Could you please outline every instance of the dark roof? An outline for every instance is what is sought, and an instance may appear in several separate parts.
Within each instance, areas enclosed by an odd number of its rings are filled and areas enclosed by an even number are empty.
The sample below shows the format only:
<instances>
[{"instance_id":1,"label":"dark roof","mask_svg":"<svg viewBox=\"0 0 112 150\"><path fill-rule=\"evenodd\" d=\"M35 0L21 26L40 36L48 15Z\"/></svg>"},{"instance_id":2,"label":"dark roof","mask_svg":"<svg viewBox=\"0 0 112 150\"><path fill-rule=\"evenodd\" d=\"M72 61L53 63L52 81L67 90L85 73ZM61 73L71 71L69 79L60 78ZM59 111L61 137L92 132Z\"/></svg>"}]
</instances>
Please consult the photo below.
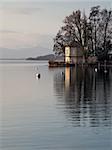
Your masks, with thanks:
<instances>
[{"instance_id":1,"label":"dark roof","mask_svg":"<svg viewBox=\"0 0 112 150\"><path fill-rule=\"evenodd\" d=\"M66 46L73 47L81 47L81 45L76 41L70 44L65 45L66 48Z\"/></svg>"}]
</instances>

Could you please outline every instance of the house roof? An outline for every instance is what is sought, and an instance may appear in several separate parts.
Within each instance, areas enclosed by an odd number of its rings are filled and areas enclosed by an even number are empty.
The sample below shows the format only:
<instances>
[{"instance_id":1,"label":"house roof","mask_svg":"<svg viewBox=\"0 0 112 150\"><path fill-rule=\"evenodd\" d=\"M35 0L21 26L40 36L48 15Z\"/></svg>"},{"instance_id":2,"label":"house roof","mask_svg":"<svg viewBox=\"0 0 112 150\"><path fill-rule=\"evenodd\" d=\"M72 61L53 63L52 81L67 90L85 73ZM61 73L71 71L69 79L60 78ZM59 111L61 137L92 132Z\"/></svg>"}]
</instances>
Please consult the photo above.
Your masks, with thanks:
<instances>
[{"instance_id":1,"label":"house roof","mask_svg":"<svg viewBox=\"0 0 112 150\"><path fill-rule=\"evenodd\" d=\"M81 47L79 43L76 41L70 44L66 44L65 47L69 46L70 47Z\"/></svg>"}]
</instances>

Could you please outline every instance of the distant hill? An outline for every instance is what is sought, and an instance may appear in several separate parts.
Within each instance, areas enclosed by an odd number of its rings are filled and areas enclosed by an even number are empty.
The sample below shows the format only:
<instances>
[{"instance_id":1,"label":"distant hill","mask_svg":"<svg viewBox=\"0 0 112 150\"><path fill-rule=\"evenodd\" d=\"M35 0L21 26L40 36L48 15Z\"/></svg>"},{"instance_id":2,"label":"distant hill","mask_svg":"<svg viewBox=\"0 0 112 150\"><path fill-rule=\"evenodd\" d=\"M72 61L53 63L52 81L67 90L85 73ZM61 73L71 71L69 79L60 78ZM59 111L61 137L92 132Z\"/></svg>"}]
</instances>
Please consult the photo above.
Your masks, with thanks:
<instances>
[{"instance_id":1,"label":"distant hill","mask_svg":"<svg viewBox=\"0 0 112 150\"><path fill-rule=\"evenodd\" d=\"M47 55L35 57L30 57L25 60L56 60L54 59L59 60L63 60L63 57L61 56L57 56L53 54L49 54Z\"/></svg>"}]
</instances>

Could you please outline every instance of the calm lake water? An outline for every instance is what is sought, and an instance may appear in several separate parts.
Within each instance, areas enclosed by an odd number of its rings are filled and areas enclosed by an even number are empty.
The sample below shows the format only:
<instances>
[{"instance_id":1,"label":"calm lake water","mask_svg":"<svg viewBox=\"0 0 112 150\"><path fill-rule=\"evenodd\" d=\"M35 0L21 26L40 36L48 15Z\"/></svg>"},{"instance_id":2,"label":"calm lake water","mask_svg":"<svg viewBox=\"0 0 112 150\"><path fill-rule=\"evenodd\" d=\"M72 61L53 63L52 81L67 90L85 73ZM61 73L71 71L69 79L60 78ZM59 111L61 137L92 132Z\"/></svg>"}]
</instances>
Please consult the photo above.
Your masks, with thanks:
<instances>
[{"instance_id":1,"label":"calm lake water","mask_svg":"<svg viewBox=\"0 0 112 150\"><path fill-rule=\"evenodd\" d=\"M86 69L78 68L55 68L49 69L46 62L14 62L6 61L0 63L0 131L0 150L111 150L112 148L112 68L108 68L106 74L102 68L96 72L91 68ZM41 73L41 79L36 78L36 73Z\"/></svg>"}]
</instances>

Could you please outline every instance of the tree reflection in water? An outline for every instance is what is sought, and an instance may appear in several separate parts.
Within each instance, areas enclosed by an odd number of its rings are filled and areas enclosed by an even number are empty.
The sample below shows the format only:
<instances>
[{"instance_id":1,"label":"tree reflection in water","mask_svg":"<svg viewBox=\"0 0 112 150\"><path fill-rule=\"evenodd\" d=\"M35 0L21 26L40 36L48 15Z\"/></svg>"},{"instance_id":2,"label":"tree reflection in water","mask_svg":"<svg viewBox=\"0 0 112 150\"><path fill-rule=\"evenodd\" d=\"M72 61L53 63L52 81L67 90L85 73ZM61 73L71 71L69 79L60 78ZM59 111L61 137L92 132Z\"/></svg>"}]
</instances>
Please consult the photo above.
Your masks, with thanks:
<instances>
[{"instance_id":1,"label":"tree reflection in water","mask_svg":"<svg viewBox=\"0 0 112 150\"><path fill-rule=\"evenodd\" d=\"M64 75L61 75L58 71L58 73L54 75L54 87L56 94L58 98L58 103L57 107L63 110L63 111L66 115L69 121L75 126L111 126L112 116L112 69L108 69L108 73L105 74L103 68L99 70L98 70L97 74L94 70L94 68L83 68L79 67L75 68L69 68L69 67L64 69Z\"/></svg>"}]
</instances>

